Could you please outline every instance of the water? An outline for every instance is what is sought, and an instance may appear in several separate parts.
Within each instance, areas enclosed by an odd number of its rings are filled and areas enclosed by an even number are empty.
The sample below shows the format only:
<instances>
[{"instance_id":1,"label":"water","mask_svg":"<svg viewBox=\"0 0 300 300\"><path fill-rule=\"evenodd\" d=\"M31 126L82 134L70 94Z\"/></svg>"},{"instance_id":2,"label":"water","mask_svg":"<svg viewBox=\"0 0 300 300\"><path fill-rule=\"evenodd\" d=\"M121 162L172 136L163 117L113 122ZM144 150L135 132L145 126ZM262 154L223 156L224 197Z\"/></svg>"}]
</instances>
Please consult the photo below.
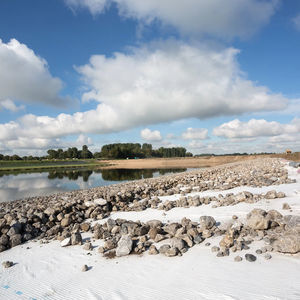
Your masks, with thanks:
<instances>
[{"instance_id":1,"label":"water","mask_svg":"<svg viewBox=\"0 0 300 300\"><path fill-rule=\"evenodd\" d=\"M146 178L151 178L174 173L186 171L188 169L124 169L102 170L84 170L54 170L42 172L11 174L0 174L0 202L10 201L35 196L41 196L55 193L81 189L87 189L95 187L102 186L128 181Z\"/></svg>"}]
</instances>

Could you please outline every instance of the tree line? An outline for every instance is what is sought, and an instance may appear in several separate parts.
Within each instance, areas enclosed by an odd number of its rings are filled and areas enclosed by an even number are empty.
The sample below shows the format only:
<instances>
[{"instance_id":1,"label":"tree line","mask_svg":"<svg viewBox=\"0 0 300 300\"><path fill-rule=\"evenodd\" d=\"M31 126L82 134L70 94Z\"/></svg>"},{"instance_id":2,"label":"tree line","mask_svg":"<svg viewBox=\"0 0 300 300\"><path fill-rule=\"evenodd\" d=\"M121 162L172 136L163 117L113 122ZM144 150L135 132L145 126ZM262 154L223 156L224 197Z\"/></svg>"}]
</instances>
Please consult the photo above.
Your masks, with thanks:
<instances>
[{"instance_id":1,"label":"tree line","mask_svg":"<svg viewBox=\"0 0 300 300\"><path fill-rule=\"evenodd\" d=\"M24 156L22 157L16 154L12 155L6 155L0 154L0 160L5 161L26 161L48 159L93 159L91 158L100 159L124 159L160 157L160 158L181 157L190 157L194 154L187 152L185 148L181 147L175 147L169 148L161 147L158 149L153 149L152 145L147 143L142 144L136 143L116 143L114 144L107 144L102 147L100 152L93 153L89 150L87 145L83 145L81 151L75 147L68 148L67 150L59 149L51 149L47 150L47 156Z\"/></svg>"}]
</instances>

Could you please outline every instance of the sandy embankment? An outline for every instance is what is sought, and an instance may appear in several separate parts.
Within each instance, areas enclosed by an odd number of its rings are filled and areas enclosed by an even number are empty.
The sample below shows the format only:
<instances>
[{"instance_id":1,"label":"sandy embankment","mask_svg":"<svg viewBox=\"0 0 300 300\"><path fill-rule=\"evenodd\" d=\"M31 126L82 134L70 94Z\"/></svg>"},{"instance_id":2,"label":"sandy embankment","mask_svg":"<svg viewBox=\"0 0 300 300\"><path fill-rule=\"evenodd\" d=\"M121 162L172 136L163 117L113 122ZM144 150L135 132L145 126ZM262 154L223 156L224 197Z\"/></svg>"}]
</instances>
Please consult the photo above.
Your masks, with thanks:
<instances>
[{"instance_id":1,"label":"sandy embankment","mask_svg":"<svg viewBox=\"0 0 300 300\"><path fill-rule=\"evenodd\" d=\"M89 232L83 234L84 241L91 241L94 247L93 251L87 251L80 245L61 248L59 241L51 241L47 244L31 241L0 253L0 261L9 260L15 263L13 267L6 269L0 268L0 299L99 299L103 300L138 299L177 300L186 299L215 300L290 299L298 300L300 296L299 278L300 274L300 253L294 255L271 252L272 258L268 261L261 255L257 255L255 251L262 246L263 240L252 241L250 249L232 253L225 257L216 257L210 247L219 245L220 236L213 236L191 248L183 255L170 258L162 255L151 256L146 252L141 255L131 255L108 260L96 251L103 244L103 240L94 240ZM223 227L233 222L232 215L238 216L238 221L244 222L246 215L254 208L260 208L268 211L274 209L284 215L300 215L300 174L296 169L286 166L290 178L297 182L259 187L253 187L242 185L225 190L215 190L196 191L186 194L186 197L198 195L201 197L223 195L230 193L236 194L243 191L262 193L272 190L286 193L286 198L262 199L255 203L241 202L235 205L214 207L214 202L198 206L176 207L167 211L151 208L141 211L117 211L111 213L110 218L145 222L156 219L166 222L179 222L184 216L197 223L202 215L213 216ZM243 258L246 253L254 253L257 257L257 261L251 263L247 261L235 262L234 257L240 254ZM162 202L178 200L182 195L179 194L159 196ZM238 167L237 172L243 177L246 171L256 171L247 166L246 170ZM84 273L80 270L84 263L91 269ZM287 203L292 211L282 209L283 203ZM213 179L214 173L223 166L210 170ZM189 176L186 172L172 177L182 177ZM155 182L159 179L150 179L146 183ZM192 176L198 171L190 172ZM147 181L137 181L141 184ZM210 246L205 246L208 241ZM261 164L255 167L259 169ZM216 175L215 180L220 179Z\"/></svg>"},{"instance_id":2,"label":"sandy embankment","mask_svg":"<svg viewBox=\"0 0 300 300\"><path fill-rule=\"evenodd\" d=\"M108 160L100 161L109 164L109 166L103 168L105 169L147 169L154 168L152 169L161 168L196 168L211 167L224 164L236 162L256 159L266 157L261 155L249 155L245 156L212 156L184 158L161 158L139 159L117 160Z\"/></svg>"}]
</instances>

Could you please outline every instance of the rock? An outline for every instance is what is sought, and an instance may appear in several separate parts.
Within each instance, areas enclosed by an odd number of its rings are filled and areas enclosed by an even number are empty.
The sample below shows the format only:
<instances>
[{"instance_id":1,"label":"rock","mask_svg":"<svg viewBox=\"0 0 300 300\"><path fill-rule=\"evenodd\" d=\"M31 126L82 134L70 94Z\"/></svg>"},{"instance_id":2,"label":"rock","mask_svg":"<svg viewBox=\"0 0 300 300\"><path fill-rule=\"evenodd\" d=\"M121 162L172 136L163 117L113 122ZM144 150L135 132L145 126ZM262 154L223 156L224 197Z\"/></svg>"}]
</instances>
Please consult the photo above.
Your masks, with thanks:
<instances>
[{"instance_id":1,"label":"rock","mask_svg":"<svg viewBox=\"0 0 300 300\"><path fill-rule=\"evenodd\" d=\"M103 206L107 204L107 200L106 200L102 198L97 198L99 199L94 199L93 202L97 205Z\"/></svg>"},{"instance_id":2,"label":"rock","mask_svg":"<svg viewBox=\"0 0 300 300\"><path fill-rule=\"evenodd\" d=\"M82 243L82 237L80 233L81 232L76 232L72 234L71 237L71 244L74 245L81 245Z\"/></svg>"},{"instance_id":3,"label":"rock","mask_svg":"<svg viewBox=\"0 0 300 300\"><path fill-rule=\"evenodd\" d=\"M88 223L84 223L80 224L80 229L85 232L88 232L90 228L90 224Z\"/></svg>"},{"instance_id":4,"label":"rock","mask_svg":"<svg viewBox=\"0 0 300 300\"><path fill-rule=\"evenodd\" d=\"M209 242L205 243L205 246L210 246L211 244L212 243Z\"/></svg>"},{"instance_id":5,"label":"rock","mask_svg":"<svg viewBox=\"0 0 300 300\"><path fill-rule=\"evenodd\" d=\"M172 236L175 236L177 229L181 227L181 225L177 223L172 223L163 227L163 230L168 233Z\"/></svg>"},{"instance_id":6,"label":"rock","mask_svg":"<svg viewBox=\"0 0 300 300\"><path fill-rule=\"evenodd\" d=\"M165 239L165 236L161 234L157 234L154 240L154 241L158 243L159 242Z\"/></svg>"},{"instance_id":7,"label":"rock","mask_svg":"<svg viewBox=\"0 0 300 300\"><path fill-rule=\"evenodd\" d=\"M256 256L255 256L252 254L245 254L245 257L247 261L252 262L256 261Z\"/></svg>"},{"instance_id":8,"label":"rock","mask_svg":"<svg viewBox=\"0 0 300 300\"><path fill-rule=\"evenodd\" d=\"M113 239L109 239L105 241L104 244L104 248L105 250L109 250L113 249L117 247L117 244L115 240Z\"/></svg>"},{"instance_id":9,"label":"rock","mask_svg":"<svg viewBox=\"0 0 300 300\"><path fill-rule=\"evenodd\" d=\"M3 263L2 261L2 266L5 268L9 268L13 266L13 262L9 261L4 261Z\"/></svg>"},{"instance_id":10,"label":"rock","mask_svg":"<svg viewBox=\"0 0 300 300\"><path fill-rule=\"evenodd\" d=\"M149 233L148 231L149 238L154 240L156 236L158 233L158 229L156 228L150 228Z\"/></svg>"},{"instance_id":11,"label":"rock","mask_svg":"<svg viewBox=\"0 0 300 300\"><path fill-rule=\"evenodd\" d=\"M235 262L239 262L243 260L244 259L240 256L236 256L234 259Z\"/></svg>"},{"instance_id":12,"label":"rock","mask_svg":"<svg viewBox=\"0 0 300 300\"><path fill-rule=\"evenodd\" d=\"M259 230L263 230L268 229L270 221L269 219L265 217L267 213L263 210L259 209L253 209L247 216L247 226L251 228L252 229Z\"/></svg>"},{"instance_id":13,"label":"rock","mask_svg":"<svg viewBox=\"0 0 300 300\"><path fill-rule=\"evenodd\" d=\"M194 243L197 244L198 244L204 241L204 240L200 234L198 234L198 235L194 237Z\"/></svg>"},{"instance_id":14,"label":"rock","mask_svg":"<svg viewBox=\"0 0 300 300\"><path fill-rule=\"evenodd\" d=\"M270 190L272 191L269 191L264 195L265 199L273 199L277 198L277 194L275 190Z\"/></svg>"},{"instance_id":15,"label":"rock","mask_svg":"<svg viewBox=\"0 0 300 300\"><path fill-rule=\"evenodd\" d=\"M82 273L83 272L89 271L87 270L89 269L87 265L83 265L81 269Z\"/></svg>"},{"instance_id":16,"label":"rock","mask_svg":"<svg viewBox=\"0 0 300 300\"><path fill-rule=\"evenodd\" d=\"M171 241L171 245L173 248L177 248L180 252L185 246L185 244L184 240L183 240L179 238L172 238Z\"/></svg>"},{"instance_id":17,"label":"rock","mask_svg":"<svg viewBox=\"0 0 300 300\"><path fill-rule=\"evenodd\" d=\"M233 246L234 241L233 237L230 236L226 234L219 243L220 247L225 248L231 248L229 247Z\"/></svg>"},{"instance_id":18,"label":"rock","mask_svg":"<svg viewBox=\"0 0 300 300\"><path fill-rule=\"evenodd\" d=\"M277 192L276 195L277 198L285 198L286 196L284 192Z\"/></svg>"},{"instance_id":19,"label":"rock","mask_svg":"<svg viewBox=\"0 0 300 300\"><path fill-rule=\"evenodd\" d=\"M237 220L238 218L238 216L234 215L232 217L233 220Z\"/></svg>"},{"instance_id":20,"label":"rock","mask_svg":"<svg viewBox=\"0 0 300 300\"><path fill-rule=\"evenodd\" d=\"M10 237L10 243L11 247L14 247L21 244L22 242L22 238L21 234L16 234Z\"/></svg>"},{"instance_id":21,"label":"rock","mask_svg":"<svg viewBox=\"0 0 300 300\"><path fill-rule=\"evenodd\" d=\"M151 220L145 223L151 227L149 228L160 228L162 226L162 222L158 220Z\"/></svg>"},{"instance_id":22,"label":"rock","mask_svg":"<svg viewBox=\"0 0 300 300\"><path fill-rule=\"evenodd\" d=\"M176 247L173 247L169 248L165 253L164 252L165 256L169 257L173 257L177 255L179 251L178 250Z\"/></svg>"},{"instance_id":23,"label":"rock","mask_svg":"<svg viewBox=\"0 0 300 300\"><path fill-rule=\"evenodd\" d=\"M166 244L165 244L161 246L160 245L159 252L160 254L164 254L171 248L170 245Z\"/></svg>"},{"instance_id":24,"label":"rock","mask_svg":"<svg viewBox=\"0 0 300 300\"><path fill-rule=\"evenodd\" d=\"M71 219L69 218L63 218L61 221L61 225L62 227L66 227L70 225L71 223Z\"/></svg>"},{"instance_id":25,"label":"rock","mask_svg":"<svg viewBox=\"0 0 300 300\"><path fill-rule=\"evenodd\" d=\"M282 208L283 210L287 210L291 209L290 205L287 203L283 203Z\"/></svg>"},{"instance_id":26,"label":"rock","mask_svg":"<svg viewBox=\"0 0 300 300\"><path fill-rule=\"evenodd\" d=\"M269 254L265 254L264 257L267 261L268 260L272 258L273 257Z\"/></svg>"},{"instance_id":27,"label":"rock","mask_svg":"<svg viewBox=\"0 0 300 300\"><path fill-rule=\"evenodd\" d=\"M71 245L71 238L69 237L67 238L62 241L61 241L60 245L62 246L60 247L65 247Z\"/></svg>"},{"instance_id":28,"label":"rock","mask_svg":"<svg viewBox=\"0 0 300 300\"><path fill-rule=\"evenodd\" d=\"M84 250L91 251L93 248L91 243L89 242L87 243L85 243L83 247Z\"/></svg>"},{"instance_id":29,"label":"rock","mask_svg":"<svg viewBox=\"0 0 300 300\"><path fill-rule=\"evenodd\" d=\"M300 252L300 235L298 234L283 234L278 236L277 236L276 240L272 243L272 245L275 249L275 250L279 252L286 253L294 254Z\"/></svg>"},{"instance_id":30,"label":"rock","mask_svg":"<svg viewBox=\"0 0 300 300\"><path fill-rule=\"evenodd\" d=\"M119 241L118 244L116 251L116 256L120 257L121 256L129 255L132 250L133 243L131 237L128 235L123 235Z\"/></svg>"},{"instance_id":31,"label":"rock","mask_svg":"<svg viewBox=\"0 0 300 300\"><path fill-rule=\"evenodd\" d=\"M262 254L262 250L261 249L257 249L256 252L256 254Z\"/></svg>"},{"instance_id":32,"label":"rock","mask_svg":"<svg viewBox=\"0 0 300 300\"><path fill-rule=\"evenodd\" d=\"M211 229L216 223L215 219L213 217L209 216L201 216L200 219L200 226L204 229Z\"/></svg>"},{"instance_id":33,"label":"rock","mask_svg":"<svg viewBox=\"0 0 300 300\"><path fill-rule=\"evenodd\" d=\"M226 248L221 250L217 253L217 257L220 257L229 256L229 250L230 249Z\"/></svg>"},{"instance_id":34,"label":"rock","mask_svg":"<svg viewBox=\"0 0 300 300\"><path fill-rule=\"evenodd\" d=\"M149 248L149 255L155 255L159 253L156 247L154 246L156 245L151 245Z\"/></svg>"},{"instance_id":35,"label":"rock","mask_svg":"<svg viewBox=\"0 0 300 300\"><path fill-rule=\"evenodd\" d=\"M0 245L7 246L9 242L9 237L5 234L1 236L0 239Z\"/></svg>"},{"instance_id":36,"label":"rock","mask_svg":"<svg viewBox=\"0 0 300 300\"><path fill-rule=\"evenodd\" d=\"M213 246L211 249L212 252L217 252L221 249L217 246Z\"/></svg>"}]
</instances>

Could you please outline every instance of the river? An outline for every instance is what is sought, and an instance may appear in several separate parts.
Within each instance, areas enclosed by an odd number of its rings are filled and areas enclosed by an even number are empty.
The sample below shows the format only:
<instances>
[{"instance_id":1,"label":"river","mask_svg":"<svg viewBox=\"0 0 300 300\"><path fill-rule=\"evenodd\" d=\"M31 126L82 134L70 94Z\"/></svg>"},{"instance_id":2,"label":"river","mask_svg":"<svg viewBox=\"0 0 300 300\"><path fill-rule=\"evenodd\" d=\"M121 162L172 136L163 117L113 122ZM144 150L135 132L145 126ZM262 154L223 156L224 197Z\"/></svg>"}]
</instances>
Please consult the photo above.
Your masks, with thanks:
<instances>
[{"instance_id":1,"label":"river","mask_svg":"<svg viewBox=\"0 0 300 300\"><path fill-rule=\"evenodd\" d=\"M47 195L60 192L64 192L72 190L87 189L95 187L109 185L133 180L156 177L173 173L182 172L186 171L188 169L127 169L83 170L66 170L54 170L42 172L37 172L10 174L9 173L3 174L0 173L0 202L12 201L29 197Z\"/></svg>"}]
</instances>

